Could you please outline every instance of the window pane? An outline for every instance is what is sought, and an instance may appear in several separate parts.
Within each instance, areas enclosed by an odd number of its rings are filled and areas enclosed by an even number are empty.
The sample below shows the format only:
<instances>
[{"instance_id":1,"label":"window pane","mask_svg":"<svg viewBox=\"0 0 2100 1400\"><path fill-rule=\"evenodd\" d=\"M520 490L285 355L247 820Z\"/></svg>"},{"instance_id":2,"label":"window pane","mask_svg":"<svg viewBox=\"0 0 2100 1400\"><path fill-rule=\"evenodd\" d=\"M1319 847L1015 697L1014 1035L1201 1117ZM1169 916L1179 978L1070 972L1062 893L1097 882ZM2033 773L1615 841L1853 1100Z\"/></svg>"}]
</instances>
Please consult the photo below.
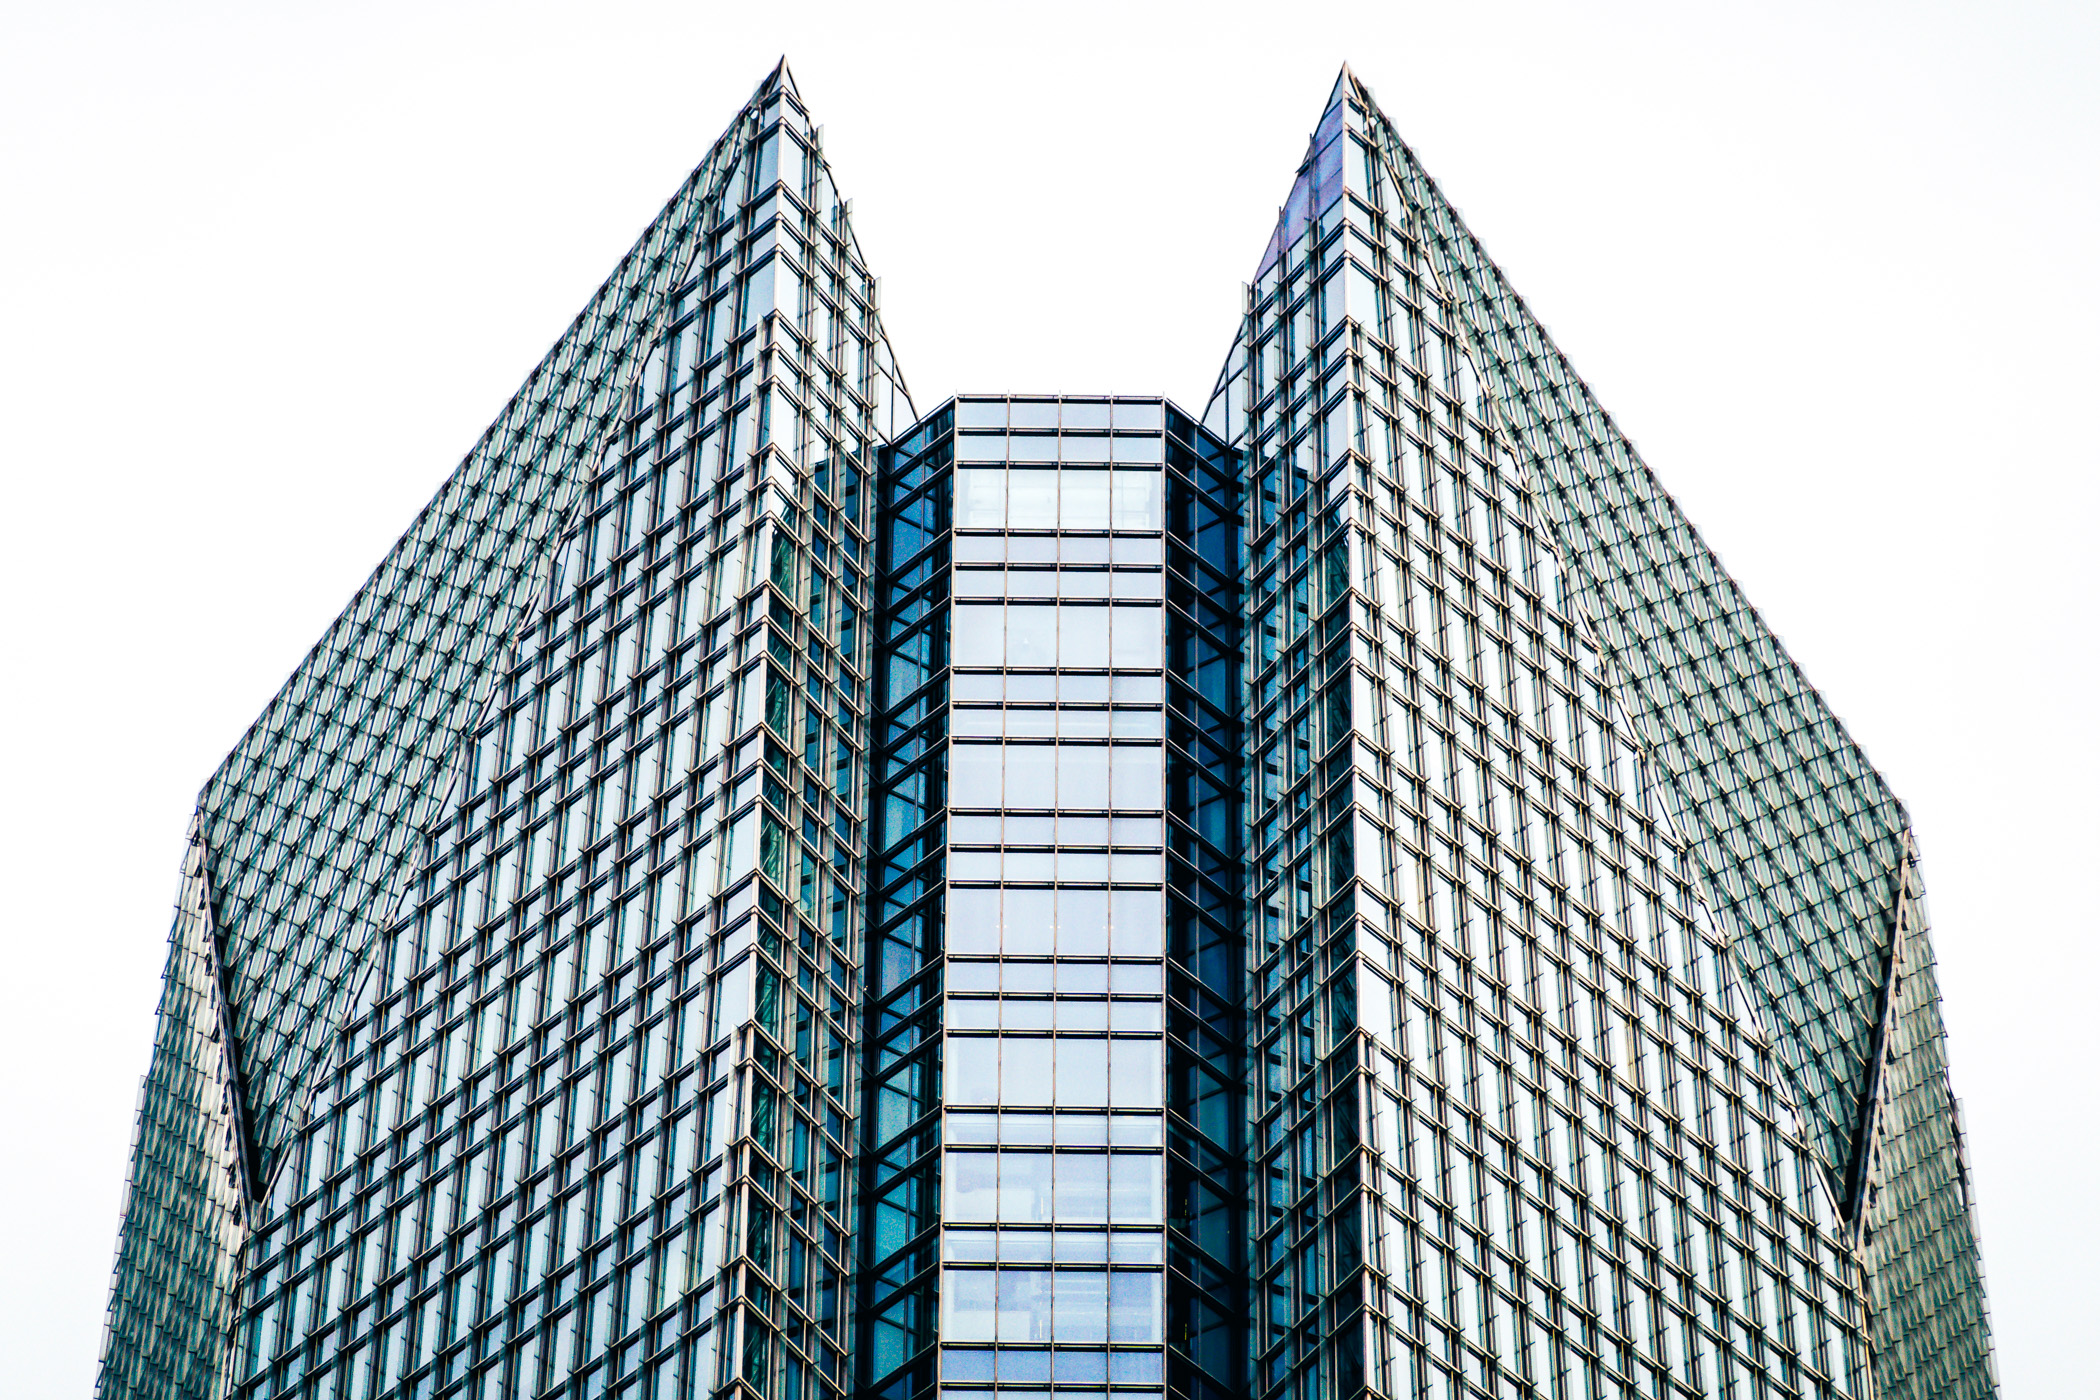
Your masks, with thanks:
<instances>
[{"instance_id":1,"label":"window pane","mask_svg":"<svg viewBox=\"0 0 2100 1400\"><path fill-rule=\"evenodd\" d=\"M967 881L993 881L998 879L1000 874L1000 858L997 852L969 851L957 851L950 854L948 875L953 879Z\"/></svg>"},{"instance_id":2,"label":"window pane","mask_svg":"<svg viewBox=\"0 0 2100 1400\"><path fill-rule=\"evenodd\" d=\"M1008 931L1004 949L1009 956L1046 956L1055 951L1054 931L1055 895L1051 889L1015 887L1006 890Z\"/></svg>"},{"instance_id":3,"label":"window pane","mask_svg":"<svg viewBox=\"0 0 2100 1400\"><path fill-rule=\"evenodd\" d=\"M998 1102L998 1041L993 1038L959 1038L951 1036L945 1039L943 1065L946 1095L949 1101L956 1104L994 1104Z\"/></svg>"},{"instance_id":4,"label":"window pane","mask_svg":"<svg viewBox=\"0 0 2100 1400\"><path fill-rule=\"evenodd\" d=\"M1115 1222L1125 1224L1162 1223L1162 1157L1119 1154L1107 1159L1110 1164L1110 1215Z\"/></svg>"},{"instance_id":5,"label":"window pane","mask_svg":"<svg viewBox=\"0 0 2100 1400\"><path fill-rule=\"evenodd\" d=\"M1110 608L1077 606L1060 608L1061 623L1057 664L1063 667L1100 668L1110 665ZM1132 662L1131 666L1145 663Z\"/></svg>"},{"instance_id":6,"label":"window pane","mask_svg":"<svg viewBox=\"0 0 2100 1400\"><path fill-rule=\"evenodd\" d=\"M1114 878L1121 883L1160 883L1164 877L1164 860L1160 854L1148 852L1118 852L1115 857Z\"/></svg>"},{"instance_id":7,"label":"window pane","mask_svg":"<svg viewBox=\"0 0 2100 1400\"><path fill-rule=\"evenodd\" d=\"M1065 851L1059 855L1059 879L1072 882L1098 883L1106 882L1109 877L1109 856L1107 852Z\"/></svg>"},{"instance_id":8,"label":"window pane","mask_svg":"<svg viewBox=\"0 0 2100 1400\"><path fill-rule=\"evenodd\" d=\"M1108 1274L1098 1272L1065 1270L1055 1274L1055 1336L1058 1341L1072 1343L1103 1342L1107 1340Z\"/></svg>"},{"instance_id":9,"label":"window pane","mask_svg":"<svg viewBox=\"0 0 2100 1400\"><path fill-rule=\"evenodd\" d=\"M1005 524L1006 472L1000 469L986 468L958 468L955 473L955 525L959 528L1003 528Z\"/></svg>"},{"instance_id":10,"label":"window pane","mask_svg":"<svg viewBox=\"0 0 2100 1400\"><path fill-rule=\"evenodd\" d=\"M1119 402L1114 405L1114 420L1116 428L1160 428L1163 424L1163 409L1159 402Z\"/></svg>"},{"instance_id":11,"label":"window pane","mask_svg":"<svg viewBox=\"0 0 2100 1400\"><path fill-rule=\"evenodd\" d=\"M1104 964L1066 961L1057 967L1057 991L1066 994L1098 994L1107 991L1107 968Z\"/></svg>"},{"instance_id":12,"label":"window pane","mask_svg":"<svg viewBox=\"0 0 2100 1400\"><path fill-rule=\"evenodd\" d=\"M1162 538L1157 535L1125 535L1117 538L1114 543L1114 562L1121 565L1157 565L1163 562L1164 550Z\"/></svg>"},{"instance_id":13,"label":"window pane","mask_svg":"<svg viewBox=\"0 0 2100 1400\"><path fill-rule=\"evenodd\" d=\"M1163 612L1156 607L1118 606L1111 609L1115 615L1113 665L1120 668L1156 668L1162 666L1164 647Z\"/></svg>"},{"instance_id":14,"label":"window pane","mask_svg":"<svg viewBox=\"0 0 2100 1400\"><path fill-rule=\"evenodd\" d=\"M1005 749L1007 773L1007 806L1029 808L1048 808L1056 805L1056 779L1058 752L1054 745L1007 745Z\"/></svg>"},{"instance_id":15,"label":"window pane","mask_svg":"<svg viewBox=\"0 0 2100 1400\"><path fill-rule=\"evenodd\" d=\"M998 1219L1005 1223L1040 1223L1052 1220L1053 1180L1052 1154L1046 1152L1002 1151L997 1155L999 1162Z\"/></svg>"},{"instance_id":16,"label":"window pane","mask_svg":"<svg viewBox=\"0 0 2100 1400\"><path fill-rule=\"evenodd\" d=\"M719 1039L750 1018L752 975L756 961L746 958L718 978L711 1039Z\"/></svg>"},{"instance_id":17,"label":"window pane","mask_svg":"<svg viewBox=\"0 0 2100 1400\"><path fill-rule=\"evenodd\" d=\"M1052 1104L1052 1041L1046 1037L1021 1037L1007 1036L1001 1043L1000 1101L1005 1104Z\"/></svg>"},{"instance_id":18,"label":"window pane","mask_svg":"<svg viewBox=\"0 0 2100 1400\"><path fill-rule=\"evenodd\" d=\"M1112 893L1114 951L1120 956L1159 956L1163 945L1163 913L1161 895L1151 891L1119 890Z\"/></svg>"},{"instance_id":19,"label":"window pane","mask_svg":"<svg viewBox=\"0 0 2100 1400\"><path fill-rule=\"evenodd\" d=\"M1005 854L1004 878L1008 880L1048 882L1055 878L1055 853L1046 851L1010 851Z\"/></svg>"},{"instance_id":20,"label":"window pane","mask_svg":"<svg viewBox=\"0 0 2100 1400\"><path fill-rule=\"evenodd\" d=\"M1051 1379L1051 1354L1045 1351L1020 1350L1009 1348L1000 1353L997 1366L998 1379L1006 1386L1036 1385L1047 1386ZM965 1392L959 1400L995 1400L981 1392L975 1395Z\"/></svg>"},{"instance_id":21,"label":"window pane","mask_svg":"<svg viewBox=\"0 0 2100 1400\"><path fill-rule=\"evenodd\" d=\"M1057 527L1057 472L1053 470L1018 469L1008 473L1007 492L1007 523L1010 530L1053 529Z\"/></svg>"},{"instance_id":22,"label":"window pane","mask_svg":"<svg viewBox=\"0 0 2100 1400\"><path fill-rule=\"evenodd\" d=\"M1147 965L1121 964L1111 970L1111 989L1118 994L1146 994L1157 995L1161 992L1163 984L1162 968L1158 964Z\"/></svg>"},{"instance_id":23,"label":"window pane","mask_svg":"<svg viewBox=\"0 0 2100 1400\"><path fill-rule=\"evenodd\" d=\"M1056 818L1048 816L1031 816L1015 815L1005 819L1005 839L1007 844L1022 846L1055 845Z\"/></svg>"},{"instance_id":24,"label":"window pane","mask_svg":"<svg viewBox=\"0 0 2100 1400\"><path fill-rule=\"evenodd\" d=\"M946 938L946 951L953 953L997 953L999 949L999 892L995 890L967 889L950 889L948 899L948 928Z\"/></svg>"},{"instance_id":25,"label":"window pane","mask_svg":"<svg viewBox=\"0 0 2100 1400\"><path fill-rule=\"evenodd\" d=\"M1120 746L1115 749L1114 788L1113 806L1118 810L1158 810L1163 803L1163 749L1135 746Z\"/></svg>"},{"instance_id":26,"label":"window pane","mask_svg":"<svg viewBox=\"0 0 2100 1400\"><path fill-rule=\"evenodd\" d=\"M1001 1257L1009 1264L1051 1263L1053 1256L1051 1236L1046 1232L1009 1230L1002 1232Z\"/></svg>"},{"instance_id":27,"label":"window pane","mask_svg":"<svg viewBox=\"0 0 2100 1400\"><path fill-rule=\"evenodd\" d=\"M1065 1152L1058 1155L1056 1163L1055 1199L1056 1219L1060 1224L1106 1223L1109 1218L1109 1158L1102 1154Z\"/></svg>"},{"instance_id":28,"label":"window pane","mask_svg":"<svg viewBox=\"0 0 2100 1400\"><path fill-rule=\"evenodd\" d=\"M1106 428L1110 425L1109 406L1106 402L1076 402L1068 400L1063 403L1063 425L1067 428Z\"/></svg>"},{"instance_id":29,"label":"window pane","mask_svg":"<svg viewBox=\"0 0 2100 1400\"><path fill-rule=\"evenodd\" d=\"M1059 523L1064 529L1085 530L1104 530L1110 527L1110 472L1103 470L1075 469L1062 472L1063 497Z\"/></svg>"},{"instance_id":30,"label":"window pane","mask_svg":"<svg viewBox=\"0 0 2100 1400\"><path fill-rule=\"evenodd\" d=\"M1162 1274L1119 1270L1109 1273L1109 1340L1116 1342L1159 1343L1163 1335Z\"/></svg>"},{"instance_id":31,"label":"window pane","mask_svg":"<svg viewBox=\"0 0 2100 1400\"><path fill-rule=\"evenodd\" d=\"M1164 528L1167 514L1161 503L1165 476L1158 472L1116 472L1115 526L1119 530L1156 530ZM1120 439L1115 446L1119 457L1125 445Z\"/></svg>"},{"instance_id":32,"label":"window pane","mask_svg":"<svg viewBox=\"0 0 2100 1400\"><path fill-rule=\"evenodd\" d=\"M1050 1341L1052 1310L1051 1272L1047 1270L1003 1269L996 1273L998 1281L998 1340L1006 1343Z\"/></svg>"},{"instance_id":33,"label":"window pane","mask_svg":"<svg viewBox=\"0 0 2100 1400\"><path fill-rule=\"evenodd\" d=\"M1105 956L1109 950L1109 892L1104 890L1064 889L1057 892L1056 951L1069 956Z\"/></svg>"},{"instance_id":34,"label":"window pane","mask_svg":"<svg viewBox=\"0 0 2100 1400\"><path fill-rule=\"evenodd\" d=\"M996 1300L998 1274L988 1270L950 1270L943 1270L942 1291L943 1320L942 1327L944 1339L954 1341L991 1341L995 1339Z\"/></svg>"},{"instance_id":35,"label":"window pane","mask_svg":"<svg viewBox=\"0 0 2100 1400\"><path fill-rule=\"evenodd\" d=\"M984 1152L966 1153L947 1153L944 1163L945 1215L954 1221L991 1223L997 1219L998 1197L998 1154Z\"/></svg>"},{"instance_id":36,"label":"window pane","mask_svg":"<svg viewBox=\"0 0 2100 1400\"><path fill-rule=\"evenodd\" d=\"M1162 1107L1161 1062L1161 1043L1157 1040L1125 1040L1116 1041L1114 1048L1115 1071L1113 1104L1118 1107Z\"/></svg>"},{"instance_id":37,"label":"window pane","mask_svg":"<svg viewBox=\"0 0 2100 1400\"><path fill-rule=\"evenodd\" d=\"M1057 1102L1060 1106L1099 1107L1109 1104L1108 1054L1109 1046L1107 1040L1067 1037L1059 1044L1057 1060ZM1157 1049L1155 1044L1151 1062L1153 1080L1157 1079ZM1155 1081L1152 1087L1152 1104L1157 1105L1158 1089Z\"/></svg>"},{"instance_id":38,"label":"window pane","mask_svg":"<svg viewBox=\"0 0 2100 1400\"><path fill-rule=\"evenodd\" d=\"M1061 745L1056 748L1059 781L1057 804L1062 809L1104 809L1110 805L1109 769L1110 749L1104 746ZM1158 783L1156 771L1152 787L1156 794ZM1152 750L1156 768L1157 750ZM1153 806L1159 805L1155 796Z\"/></svg>"},{"instance_id":39,"label":"window pane","mask_svg":"<svg viewBox=\"0 0 2100 1400\"><path fill-rule=\"evenodd\" d=\"M953 806L995 808L1001 805L1001 787L1003 748L996 744L956 743L950 747L951 764L949 773L950 801Z\"/></svg>"},{"instance_id":40,"label":"window pane","mask_svg":"<svg viewBox=\"0 0 2100 1400\"><path fill-rule=\"evenodd\" d=\"M1057 428L1059 421L1059 405L1057 401L1037 400L1013 400L1010 410L1012 424L1017 427Z\"/></svg>"},{"instance_id":41,"label":"window pane","mask_svg":"<svg viewBox=\"0 0 2100 1400\"><path fill-rule=\"evenodd\" d=\"M1064 1385L1089 1385L1099 1387L1108 1385L1108 1358L1106 1353L1098 1351L1069 1350L1058 1353L1056 1365L1057 1380Z\"/></svg>"},{"instance_id":42,"label":"window pane","mask_svg":"<svg viewBox=\"0 0 2100 1400\"><path fill-rule=\"evenodd\" d=\"M950 1229L943 1238L943 1258L960 1262L995 1262L998 1257L998 1232L994 1230ZM1118 1258L1128 1259L1129 1236L1118 1239ZM1147 1255L1141 1262L1151 1262Z\"/></svg>"},{"instance_id":43,"label":"window pane","mask_svg":"<svg viewBox=\"0 0 2100 1400\"><path fill-rule=\"evenodd\" d=\"M1058 610L1054 604L1026 604L1005 607L1005 665L1012 667L1047 668L1057 663L1057 638Z\"/></svg>"}]
</instances>

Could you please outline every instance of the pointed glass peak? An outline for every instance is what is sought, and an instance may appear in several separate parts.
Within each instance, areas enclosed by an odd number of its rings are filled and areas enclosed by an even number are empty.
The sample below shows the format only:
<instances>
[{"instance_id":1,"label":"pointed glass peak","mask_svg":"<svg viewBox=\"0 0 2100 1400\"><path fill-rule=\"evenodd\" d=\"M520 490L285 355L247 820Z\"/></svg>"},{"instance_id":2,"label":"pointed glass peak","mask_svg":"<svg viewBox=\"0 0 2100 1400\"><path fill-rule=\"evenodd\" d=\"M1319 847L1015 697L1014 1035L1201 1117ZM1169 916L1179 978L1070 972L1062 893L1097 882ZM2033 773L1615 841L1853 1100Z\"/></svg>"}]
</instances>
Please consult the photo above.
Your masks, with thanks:
<instances>
[{"instance_id":1,"label":"pointed glass peak","mask_svg":"<svg viewBox=\"0 0 2100 1400\"><path fill-rule=\"evenodd\" d=\"M801 94L789 67L787 58L783 54L760 87L758 95L765 96L777 91L784 92L801 100Z\"/></svg>"},{"instance_id":2,"label":"pointed glass peak","mask_svg":"<svg viewBox=\"0 0 2100 1400\"><path fill-rule=\"evenodd\" d=\"M1343 108L1345 93L1355 80L1346 62L1340 70L1323 110L1321 124L1323 128L1330 119L1335 119L1338 109Z\"/></svg>"},{"instance_id":3,"label":"pointed glass peak","mask_svg":"<svg viewBox=\"0 0 2100 1400\"><path fill-rule=\"evenodd\" d=\"M1257 279L1271 267L1311 224L1339 199L1346 185L1344 170L1345 142L1340 139L1348 124L1350 108L1346 98L1351 90L1361 88L1345 63L1339 73L1311 137L1306 155L1256 273Z\"/></svg>"}]
</instances>

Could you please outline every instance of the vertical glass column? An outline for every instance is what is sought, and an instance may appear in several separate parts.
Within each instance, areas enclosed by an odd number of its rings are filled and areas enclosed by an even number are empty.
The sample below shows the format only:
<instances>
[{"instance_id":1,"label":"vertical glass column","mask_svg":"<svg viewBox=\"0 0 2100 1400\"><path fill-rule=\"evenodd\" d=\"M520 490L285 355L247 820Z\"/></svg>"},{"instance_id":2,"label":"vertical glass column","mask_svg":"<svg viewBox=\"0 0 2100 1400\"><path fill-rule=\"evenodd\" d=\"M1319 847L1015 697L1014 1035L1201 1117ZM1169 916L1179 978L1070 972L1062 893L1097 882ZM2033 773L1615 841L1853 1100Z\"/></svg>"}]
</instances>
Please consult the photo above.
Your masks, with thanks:
<instances>
[{"instance_id":1,"label":"vertical glass column","mask_svg":"<svg viewBox=\"0 0 2100 1400\"><path fill-rule=\"evenodd\" d=\"M856 1356L861 1395L896 1400L929 1393L933 1386L938 1234L942 939L946 892L945 796L951 563L952 411L944 405L882 451L878 483L878 582L875 781L865 1036L866 1071L861 1128L864 1164L859 1237L862 1325Z\"/></svg>"},{"instance_id":2,"label":"vertical glass column","mask_svg":"<svg viewBox=\"0 0 2100 1400\"><path fill-rule=\"evenodd\" d=\"M1239 1400L1246 1392L1248 1289L1246 1222L1246 1017L1244 705L1241 597L1242 511L1237 455L1169 403L1166 407L1167 991L1167 1384L1175 1400Z\"/></svg>"},{"instance_id":3,"label":"vertical glass column","mask_svg":"<svg viewBox=\"0 0 2100 1400\"><path fill-rule=\"evenodd\" d=\"M1065 1397L1163 1387L1165 1375L1164 1027L1166 1010L1165 407L1160 399L959 399L954 408L954 515L940 1226L940 1384L953 1400L1054 1387Z\"/></svg>"}]
</instances>

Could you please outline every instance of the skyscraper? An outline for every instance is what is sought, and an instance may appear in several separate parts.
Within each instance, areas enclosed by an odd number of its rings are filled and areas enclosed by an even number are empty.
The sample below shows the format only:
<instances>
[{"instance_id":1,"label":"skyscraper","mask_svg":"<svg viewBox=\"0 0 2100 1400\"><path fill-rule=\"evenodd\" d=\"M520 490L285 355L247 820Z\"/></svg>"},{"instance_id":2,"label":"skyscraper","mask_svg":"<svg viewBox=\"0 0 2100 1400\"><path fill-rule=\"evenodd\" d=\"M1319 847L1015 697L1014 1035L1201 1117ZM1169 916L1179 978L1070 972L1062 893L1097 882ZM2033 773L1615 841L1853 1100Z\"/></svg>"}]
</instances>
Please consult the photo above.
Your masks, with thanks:
<instances>
[{"instance_id":1,"label":"skyscraper","mask_svg":"<svg viewBox=\"0 0 2100 1400\"><path fill-rule=\"evenodd\" d=\"M1177 1397L1973 1397L1996 1390L1916 854L1901 807L1352 78L1337 82L1247 295L1243 325L1201 420L1162 398L971 394L919 414L902 387L845 208L786 67L776 69L206 786L192 828L120 1241L100 1393L116 1397L755 1396L763 1400Z\"/></svg>"}]
</instances>

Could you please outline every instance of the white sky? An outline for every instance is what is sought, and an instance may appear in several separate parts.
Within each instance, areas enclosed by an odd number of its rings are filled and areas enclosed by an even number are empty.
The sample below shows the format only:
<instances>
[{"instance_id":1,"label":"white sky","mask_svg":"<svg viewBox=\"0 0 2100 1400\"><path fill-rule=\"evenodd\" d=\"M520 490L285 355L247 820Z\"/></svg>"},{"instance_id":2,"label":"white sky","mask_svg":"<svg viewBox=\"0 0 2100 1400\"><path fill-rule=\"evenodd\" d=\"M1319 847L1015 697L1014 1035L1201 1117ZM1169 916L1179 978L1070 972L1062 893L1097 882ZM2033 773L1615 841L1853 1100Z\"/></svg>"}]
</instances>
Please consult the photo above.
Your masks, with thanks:
<instances>
[{"instance_id":1,"label":"white sky","mask_svg":"<svg viewBox=\"0 0 2100 1400\"><path fill-rule=\"evenodd\" d=\"M1955 1078L1967 1112L2002 1377L2010 1400L2089 1394L2100 1279L2095 913L2095 475L2100 6L2085 3L1375 4L970 6L461 3L16 3L0 16L0 418L7 547L0 551L5 901L0 950L0 1369L11 1397L83 1397L92 1379L138 1081L145 1067L185 820L201 782L783 50L787 52L854 210L902 368L923 407L959 389L1165 392L1200 410L1281 200L1340 62L1350 63L1909 804L1926 852Z\"/></svg>"}]
</instances>

